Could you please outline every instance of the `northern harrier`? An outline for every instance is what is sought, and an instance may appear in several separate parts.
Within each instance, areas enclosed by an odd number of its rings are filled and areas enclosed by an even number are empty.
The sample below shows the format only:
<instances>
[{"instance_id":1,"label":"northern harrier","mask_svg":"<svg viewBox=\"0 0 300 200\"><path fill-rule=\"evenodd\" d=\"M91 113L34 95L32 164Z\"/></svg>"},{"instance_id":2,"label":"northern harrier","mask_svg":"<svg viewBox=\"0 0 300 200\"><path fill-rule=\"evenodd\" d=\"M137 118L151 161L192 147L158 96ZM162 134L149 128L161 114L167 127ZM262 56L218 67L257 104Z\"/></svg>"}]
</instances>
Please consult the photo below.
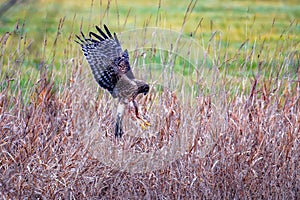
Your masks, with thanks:
<instances>
[{"instance_id":1,"label":"northern harrier","mask_svg":"<svg viewBox=\"0 0 300 200\"><path fill-rule=\"evenodd\" d=\"M149 85L143 81L135 79L129 63L129 57L127 49L123 51L115 32L112 36L106 25L104 25L105 33L97 26L95 27L100 34L98 35L91 31L88 38L81 32L82 37L76 35L78 40L77 43L81 45L82 50L90 66L95 79L100 86L105 89L111 94L113 98L118 98L118 103L115 128L115 137L121 137L123 133L122 126L122 122L125 106L128 104L134 108L134 116L142 128L151 125L139 115L137 104L135 100L138 94L143 93L145 96L149 90Z\"/></svg>"}]
</instances>

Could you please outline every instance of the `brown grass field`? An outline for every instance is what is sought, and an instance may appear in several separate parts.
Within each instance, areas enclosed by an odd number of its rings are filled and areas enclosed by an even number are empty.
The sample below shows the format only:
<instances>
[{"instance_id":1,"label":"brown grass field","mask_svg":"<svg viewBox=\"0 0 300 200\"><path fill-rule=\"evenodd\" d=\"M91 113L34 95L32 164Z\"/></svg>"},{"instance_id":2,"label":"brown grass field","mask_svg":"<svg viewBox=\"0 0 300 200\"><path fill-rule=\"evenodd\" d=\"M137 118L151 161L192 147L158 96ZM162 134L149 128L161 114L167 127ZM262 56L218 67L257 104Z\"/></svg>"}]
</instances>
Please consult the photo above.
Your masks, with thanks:
<instances>
[{"instance_id":1,"label":"brown grass field","mask_svg":"<svg viewBox=\"0 0 300 200\"><path fill-rule=\"evenodd\" d=\"M125 121L125 133L122 139L115 139L113 133L116 105L117 101L112 99L108 93L101 90L93 79L88 66L79 48L74 42L75 30L64 36L64 49L60 45L64 23L63 17L58 26L56 36L52 44L44 38L35 70L22 67L31 65L29 61L37 58L29 50L31 44L26 35L19 32L21 25L17 23L14 30L3 34L0 39L1 50L0 117L0 199L300 199L300 65L299 42L295 33L299 32L298 20L291 21L290 25L275 42L269 45L270 40L261 39L243 42L235 51L228 53L223 41L221 32L215 31L210 33L203 47L196 56L190 52L197 50L191 43L195 40L187 36L169 45L163 45L154 41L147 47L132 48L130 53L133 70L137 76L150 82L151 89L148 95L137 98L142 113L148 118L152 125L146 130L142 130L132 123L129 116ZM192 12L193 2L185 14L183 25ZM126 32L119 34L122 42L126 40ZM63 51L63 55L56 55L56 51ZM183 54L178 52L184 48ZM140 41L146 43L146 38ZM163 35L168 36L167 30Z\"/></svg>"}]
</instances>

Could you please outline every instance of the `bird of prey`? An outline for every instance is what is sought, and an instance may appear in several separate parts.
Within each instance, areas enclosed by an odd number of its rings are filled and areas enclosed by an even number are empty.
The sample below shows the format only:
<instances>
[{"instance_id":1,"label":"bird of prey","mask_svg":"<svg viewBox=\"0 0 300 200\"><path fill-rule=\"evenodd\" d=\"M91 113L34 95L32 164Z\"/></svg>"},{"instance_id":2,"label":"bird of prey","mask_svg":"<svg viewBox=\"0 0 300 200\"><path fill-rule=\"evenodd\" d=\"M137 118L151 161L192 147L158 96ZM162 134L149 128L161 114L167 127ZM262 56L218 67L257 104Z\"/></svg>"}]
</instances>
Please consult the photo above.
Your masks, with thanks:
<instances>
[{"instance_id":1,"label":"bird of prey","mask_svg":"<svg viewBox=\"0 0 300 200\"><path fill-rule=\"evenodd\" d=\"M97 26L96 29L99 33L90 32L88 39L81 31L81 37L77 35L76 36L78 40L74 40L81 46L84 55L91 68L94 77L98 84L109 92L113 98L118 98L118 103L115 128L115 137L122 137L123 132L122 125L122 121L125 108L128 103L133 109L134 117L139 124L144 130L146 126L150 126L150 123L148 122L139 115L138 107L135 98L141 93L145 95L149 92L149 85L145 82L141 80L135 79L129 61L129 55L127 49L123 51L115 32L113 36L105 24L104 29L106 33Z\"/></svg>"}]
</instances>

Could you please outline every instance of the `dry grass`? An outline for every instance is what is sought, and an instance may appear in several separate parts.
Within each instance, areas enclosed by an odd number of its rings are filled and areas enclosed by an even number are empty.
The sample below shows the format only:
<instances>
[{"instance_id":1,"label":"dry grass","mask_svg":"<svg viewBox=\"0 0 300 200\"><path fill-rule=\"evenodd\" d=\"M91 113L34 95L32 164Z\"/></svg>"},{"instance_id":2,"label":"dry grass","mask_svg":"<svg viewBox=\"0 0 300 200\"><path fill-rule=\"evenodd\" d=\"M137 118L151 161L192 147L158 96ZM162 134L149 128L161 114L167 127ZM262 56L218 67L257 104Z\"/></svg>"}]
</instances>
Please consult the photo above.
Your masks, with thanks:
<instances>
[{"instance_id":1,"label":"dry grass","mask_svg":"<svg viewBox=\"0 0 300 200\"><path fill-rule=\"evenodd\" d=\"M113 166L105 160L103 165L99 156L93 159L92 152L84 144L80 136L86 130L93 126L94 117L98 118L96 122L98 127L104 123L108 127L107 134L101 132L102 137L109 137L108 141L114 141L116 146L98 146L101 155L110 148L125 151L129 148L136 152L158 151L175 137L170 134L170 124L176 126L175 118L168 115L160 120L170 120L157 136L144 139L131 137L125 134L123 143L119 143L111 137L112 113L101 106L106 106L106 101L102 101L106 94L92 94L75 83L66 88L60 96L54 92L52 83L46 82L37 84L35 90L32 94L36 98L28 105L24 105L21 95L13 97L9 95L10 90L6 89L1 92L1 192L2 198L56 198L76 199L87 198L187 198L272 198L295 199L299 196L299 180L300 176L299 165L299 82L297 88L298 93L286 91L282 94L277 91L272 91L266 86L254 88L250 98L239 96L228 102L225 117L225 129L221 132L217 132L213 148L203 157L201 153L207 144L205 134L212 134L218 124L218 119L212 119L213 105L209 97L202 97L197 99L196 113L200 113L198 118L187 118L193 121L197 133L191 142L188 150L160 168L142 173L132 173L125 171L132 159L124 160L123 166ZM153 159L151 164L158 164ZM85 120L84 116L91 118ZM121 159L116 156L116 160Z\"/></svg>"},{"instance_id":2,"label":"dry grass","mask_svg":"<svg viewBox=\"0 0 300 200\"><path fill-rule=\"evenodd\" d=\"M177 87L157 89L154 82L151 92L146 96L139 99L140 106L153 125L145 132L138 130L129 120L125 123L127 132L122 140L115 140L112 133L114 121L115 103L108 94L98 89L89 73L78 48L70 43L67 47L66 59L61 61L66 67L65 77L66 81L57 81L57 76L46 61L40 64L37 77L33 74L28 75L27 83L21 82L24 73L21 68L26 56L26 42L13 34L1 36L2 55L1 62L6 64L7 71L1 74L0 113L0 193L2 199L126 199L130 198L139 199L242 199L297 199L300 195L300 130L300 86L299 53L295 48L299 44L291 42L291 52L280 52L280 43L278 57L270 61L259 56L269 51L264 45L254 44L253 48L241 52L242 46L233 59L219 54L219 39L214 32L206 49L213 52L211 70L200 70L206 66L200 64L195 72L197 76L193 83L200 87L189 90ZM231 65L238 65L245 66L255 61L260 63L258 67L252 71L255 75L232 78L228 78L221 68ZM54 49L59 39L59 33L54 43ZM179 83L190 85L188 80ZM68 39L72 42L73 32ZM192 94L197 88L198 94ZM242 73L248 72L243 68ZM283 41L285 45L289 42Z\"/></svg>"}]
</instances>

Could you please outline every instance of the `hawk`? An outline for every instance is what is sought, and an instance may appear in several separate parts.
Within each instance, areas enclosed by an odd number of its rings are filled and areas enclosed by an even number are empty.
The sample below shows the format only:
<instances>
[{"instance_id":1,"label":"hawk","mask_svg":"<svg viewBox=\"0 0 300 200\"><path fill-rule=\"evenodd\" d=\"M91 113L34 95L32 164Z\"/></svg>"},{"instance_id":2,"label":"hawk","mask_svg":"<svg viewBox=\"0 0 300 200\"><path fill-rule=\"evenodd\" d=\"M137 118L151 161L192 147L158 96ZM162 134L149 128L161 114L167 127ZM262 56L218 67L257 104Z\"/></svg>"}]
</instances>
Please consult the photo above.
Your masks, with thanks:
<instances>
[{"instance_id":1,"label":"hawk","mask_svg":"<svg viewBox=\"0 0 300 200\"><path fill-rule=\"evenodd\" d=\"M98 84L109 92L113 98L118 98L118 102L115 129L115 137L122 137L123 134L122 123L123 116L126 105L130 104L133 109L134 117L143 129L151 124L139 115L138 108L135 98L140 94L146 95L149 91L149 85L145 82L141 80L135 79L129 61L129 55L127 49L123 51L115 32L113 36L105 24L104 29L106 33L97 26L96 29L99 33L90 32L88 38L86 38L82 31L80 36L76 35L78 40L74 40L81 46L84 56L89 64L94 77Z\"/></svg>"}]
</instances>

